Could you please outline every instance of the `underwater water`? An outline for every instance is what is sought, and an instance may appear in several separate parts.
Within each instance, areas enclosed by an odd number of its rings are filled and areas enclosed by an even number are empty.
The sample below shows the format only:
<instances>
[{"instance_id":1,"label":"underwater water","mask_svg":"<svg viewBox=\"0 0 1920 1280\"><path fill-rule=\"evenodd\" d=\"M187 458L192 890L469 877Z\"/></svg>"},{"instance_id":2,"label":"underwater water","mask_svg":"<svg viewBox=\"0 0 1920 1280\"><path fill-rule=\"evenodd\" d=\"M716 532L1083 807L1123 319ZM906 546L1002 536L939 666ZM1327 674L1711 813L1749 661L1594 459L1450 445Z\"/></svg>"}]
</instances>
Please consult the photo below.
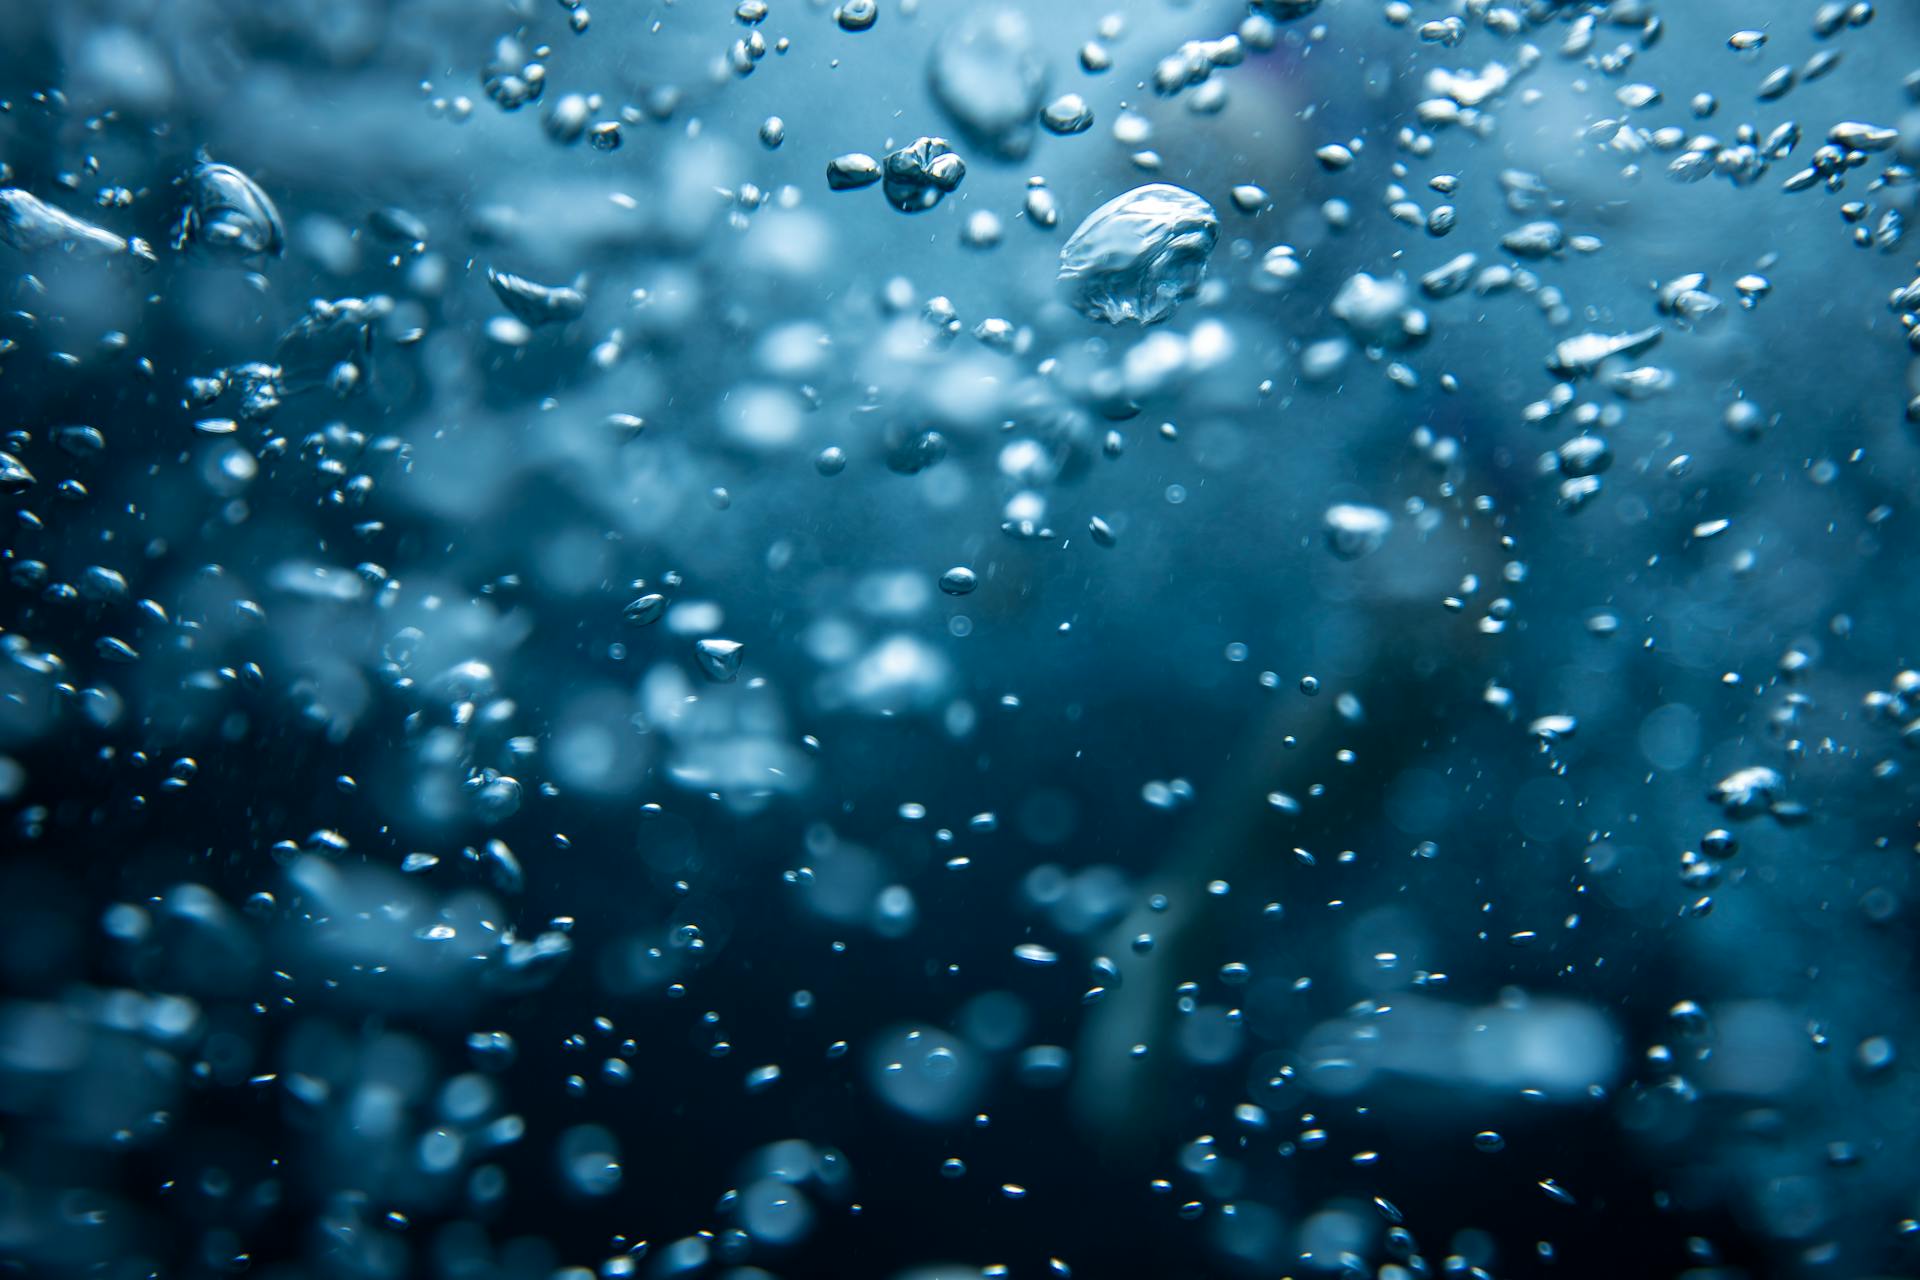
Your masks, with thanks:
<instances>
[{"instance_id":1,"label":"underwater water","mask_svg":"<svg viewBox=\"0 0 1920 1280\"><path fill-rule=\"evenodd\" d=\"M560 0L8 0L0 14L0 1275L385 1280L1666 1277L1743 1280L1920 1275L1920 784L1920 238L1920 8L1897 0Z\"/></svg>"}]
</instances>

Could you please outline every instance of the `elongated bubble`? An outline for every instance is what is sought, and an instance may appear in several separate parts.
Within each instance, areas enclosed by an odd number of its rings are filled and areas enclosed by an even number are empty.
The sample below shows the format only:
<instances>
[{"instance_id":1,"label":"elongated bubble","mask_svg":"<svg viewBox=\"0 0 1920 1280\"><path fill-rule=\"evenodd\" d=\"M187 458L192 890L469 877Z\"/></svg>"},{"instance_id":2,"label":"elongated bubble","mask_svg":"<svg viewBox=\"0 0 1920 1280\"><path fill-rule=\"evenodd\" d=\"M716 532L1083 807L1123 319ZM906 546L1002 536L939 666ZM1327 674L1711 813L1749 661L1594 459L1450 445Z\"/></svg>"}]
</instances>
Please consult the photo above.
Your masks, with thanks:
<instances>
[{"instance_id":1,"label":"elongated bubble","mask_svg":"<svg viewBox=\"0 0 1920 1280\"><path fill-rule=\"evenodd\" d=\"M496 295L516 317L531 327L577 319L585 309L586 297L580 289L567 286L546 286L522 277L489 268L487 275L488 281Z\"/></svg>"},{"instance_id":2,"label":"elongated bubble","mask_svg":"<svg viewBox=\"0 0 1920 1280\"><path fill-rule=\"evenodd\" d=\"M46 203L20 188L0 189L0 240L22 252L31 254L56 248L82 256L103 256L127 253L151 261L151 250L139 239L128 239Z\"/></svg>"}]
</instances>

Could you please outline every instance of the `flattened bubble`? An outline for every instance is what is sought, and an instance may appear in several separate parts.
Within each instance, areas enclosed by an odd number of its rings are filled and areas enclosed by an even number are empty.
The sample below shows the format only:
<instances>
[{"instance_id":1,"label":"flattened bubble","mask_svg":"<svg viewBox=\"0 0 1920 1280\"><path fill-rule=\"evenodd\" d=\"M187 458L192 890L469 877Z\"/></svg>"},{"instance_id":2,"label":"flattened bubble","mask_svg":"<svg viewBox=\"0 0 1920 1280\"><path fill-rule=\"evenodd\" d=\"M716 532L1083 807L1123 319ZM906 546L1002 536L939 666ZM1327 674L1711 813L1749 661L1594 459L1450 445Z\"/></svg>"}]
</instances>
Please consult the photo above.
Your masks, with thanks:
<instances>
[{"instance_id":1,"label":"flattened bubble","mask_svg":"<svg viewBox=\"0 0 1920 1280\"><path fill-rule=\"evenodd\" d=\"M973 331L973 336L983 344L995 350L1008 351L1013 349L1016 339L1016 335L1011 323L1003 319L991 317L982 321Z\"/></svg>"},{"instance_id":2,"label":"flattened bubble","mask_svg":"<svg viewBox=\"0 0 1920 1280\"><path fill-rule=\"evenodd\" d=\"M1065 1082L1071 1073L1072 1059L1070 1052L1059 1045L1034 1045L1024 1050L1019 1057L1017 1072L1019 1080L1025 1085L1036 1088L1055 1087Z\"/></svg>"},{"instance_id":3,"label":"flattened bubble","mask_svg":"<svg viewBox=\"0 0 1920 1280\"><path fill-rule=\"evenodd\" d=\"M1558 223L1547 220L1539 220L1522 225L1503 236L1501 243L1511 253L1519 257L1530 259L1544 258L1559 253L1565 243L1565 235Z\"/></svg>"},{"instance_id":4,"label":"flattened bubble","mask_svg":"<svg viewBox=\"0 0 1920 1280\"><path fill-rule=\"evenodd\" d=\"M114 636L103 636L96 641L95 650L100 657L108 661L124 663L133 663L139 660L140 654L133 646Z\"/></svg>"},{"instance_id":5,"label":"flattened bubble","mask_svg":"<svg viewBox=\"0 0 1920 1280\"><path fill-rule=\"evenodd\" d=\"M486 321L485 332L490 340L503 348L519 348L527 346L532 340L533 332L531 327L512 316L495 316Z\"/></svg>"},{"instance_id":6,"label":"flattened bubble","mask_svg":"<svg viewBox=\"0 0 1920 1280\"><path fill-rule=\"evenodd\" d=\"M175 225L174 246L178 250L191 244L213 252L238 256L279 255L285 247L285 230L277 207L254 180L236 168L202 158L179 180L187 198Z\"/></svg>"},{"instance_id":7,"label":"flattened bubble","mask_svg":"<svg viewBox=\"0 0 1920 1280\"><path fill-rule=\"evenodd\" d=\"M641 596L630 602L623 611L625 620L631 625L636 627L647 626L657 621L665 613L668 601L664 594L650 593Z\"/></svg>"},{"instance_id":8,"label":"flattened bubble","mask_svg":"<svg viewBox=\"0 0 1920 1280\"><path fill-rule=\"evenodd\" d=\"M1181 301L1197 292L1218 235L1218 219L1211 205L1194 193L1170 184L1148 184L1115 197L1088 215L1062 248L1058 280L1067 287L1072 304L1086 316L1115 324L1130 320L1146 325L1169 317Z\"/></svg>"},{"instance_id":9,"label":"flattened bubble","mask_svg":"<svg viewBox=\"0 0 1920 1280\"><path fill-rule=\"evenodd\" d=\"M1028 965L1038 967L1048 967L1057 963L1058 957L1056 952L1038 943L1023 943L1012 948L1015 958Z\"/></svg>"},{"instance_id":10,"label":"flattened bubble","mask_svg":"<svg viewBox=\"0 0 1920 1280\"><path fill-rule=\"evenodd\" d=\"M873 185L881 179L882 173L879 163L870 155L855 152L839 155L828 161L826 168L829 189L837 191L858 189Z\"/></svg>"},{"instance_id":11,"label":"flattened bubble","mask_svg":"<svg viewBox=\"0 0 1920 1280\"><path fill-rule=\"evenodd\" d=\"M1751 766L1737 770L1723 778L1713 787L1709 797L1731 817L1737 819L1755 816L1776 802L1784 790L1785 783L1781 774L1768 766Z\"/></svg>"},{"instance_id":12,"label":"flattened bubble","mask_svg":"<svg viewBox=\"0 0 1920 1280\"><path fill-rule=\"evenodd\" d=\"M1242 213L1251 214L1257 212L1270 202L1270 196L1266 189L1256 184L1241 184L1233 187L1230 192L1230 197L1236 209Z\"/></svg>"},{"instance_id":13,"label":"flattened bubble","mask_svg":"<svg viewBox=\"0 0 1920 1280\"><path fill-rule=\"evenodd\" d=\"M1595 435L1580 435L1563 442L1555 452L1555 464L1564 475L1575 476L1596 475L1608 469L1612 462L1611 448L1603 437Z\"/></svg>"},{"instance_id":14,"label":"flattened bubble","mask_svg":"<svg viewBox=\"0 0 1920 1280\"><path fill-rule=\"evenodd\" d=\"M1329 550L1341 560L1354 560L1378 550L1391 530L1393 521L1389 513L1377 507L1353 504L1335 504L1328 507L1324 516L1324 537Z\"/></svg>"},{"instance_id":15,"label":"flattened bubble","mask_svg":"<svg viewBox=\"0 0 1920 1280\"><path fill-rule=\"evenodd\" d=\"M1079 94L1067 93L1049 102L1041 112L1040 119L1043 126L1051 133L1064 136L1081 133L1090 129L1094 122L1094 112Z\"/></svg>"},{"instance_id":16,"label":"flattened bubble","mask_svg":"<svg viewBox=\"0 0 1920 1280\"><path fill-rule=\"evenodd\" d=\"M1419 281L1422 291L1429 297L1437 300L1454 296L1466 289L1478 264L1478 257L1473 253L1467 252L1460 254L1421 276Z\"/></svg>"},{"instance_id":17,"label":"flattened bubble","mask_svg":"<svg viewBox=\"0 0 1920 1280\"><path fill-rule=\"evenodd\" d=\"M863 32L873 27L877 19L878 12L876 0L844 0L835 11L835 20L843 30L854 33Z\"/></svg>"},{"instance_id":18,"label":"flattened bubble","mask_svg":"<svg viewBox=\"0 0 1920 1280\"><path fill-rule=\"evenodd\" d=\"M69 455L80 458L91 457L104 451L106 447L105 438L99 430L90 426L74 425L57 428L54 434L55 443Z\"/></svg>"},{"instance_id":19,"label":"flattened bubble","mask_svg":"<svg viewBox=\"0 0 1920 1280\"><path fill-rule=\"evenodd\" d=\"M1316 150L1315 156L1322 168L1330 172L1338 172L1350 167L1354 161L1354 153L1344 144L1332 143L1323 146Z\"/></svg>"},{"instance_id":20,"label":"flattened bubble","mask_svg":"<svg viewBox=\"0 0 1920 1280\"><path fill-rule=\"evenodd\" d=\"M1836 124L1829 130L1828 141L1834 145L1851 151L1866 152L1875 152L1887 150L1895 146L1900 140L1900 130L1856 121L1847 121Z\"/></svg>"},{"instance_id":21,"label":"flattened bubble","mask_svg":"<svg viewBox=\"0 0 1920 1280\"><path fill-rule=\"evenodd\" d=\"M25 492L34 486L36 479L25 465L11 453L0 452L0 492L9 496L16 496Z\"/></svg>"},{"instance_id":22,"label":"flattened bubble","mask_svg":"<svg viewBox=\"0 0 1920 1280\"><path fill-rule=\"evenodd\" d=\"M969 13L941 36L933 48L929 68L929 86L935 99L967 140L1007 160L1027 155L1034 137L1034 120L1045 90L1048 72L1036 49L1028 20L1014 9L982 8Z\"/></svg>"},{"instance_id":23,"label":"flattened bubble","mask_svg":"<svg viewBox=\"0 0 1920 1280\"><path fill-rule=\"evenodd\" d=\"M954 566L943 573L939 581L940 589L948 595L963 596L972 593L978 585L977 576L971 568L964 566Z\"/></svg>"},{"instance_id":24,"label":"flattened bubble","mask_svg":"<svg viewBox=\"0 0 1920 1280\"><path fill-rule=\"evenodd\" d=\"M1756 97L1762 101L1774 101L1785 96L1796 85L1797 77L1794 67L1783 65L1776 68L1764 77L1756 91Z\"/></svg>"},{"instance_id":25,"label":"flattened bubble","mask_svg":"<svg viewBox=\"0 0 1920 1280\"><path fill-rule=\"evenodd\" d=\"M1565 377L1591 376L1607 360L1616 356L1634 356L1649 350L1661 339L1662 331L1658 325L1641 331L1612 335L1589 333L1566 339L1556 345L1548 362L1550 371Z\"/></svg>"},{"instance_id":26,"label":"flattened bubble","mask_svg":"<svg viewBox=\"0 0 1920 1280\"><path fill-rule=\"evenodd\" d=\"M530 327L567 322L578 318L585 311L586 297L579 289L566 286L546 286L519 276L489 268L486 277L495 294L514 316Z\"/></svg>"},{"instance_id":27,"label":"flattened bubble","mask_svg":"<svg viewBox=\"0 0 1920 1280\"><path fill-rule=\"evenodd\" d=\"M1735 288L1740 298L1741 305L1748 309L1754 308L1770 294L1773 287L1771 281L1766 277L1757 273L1749 273L1738 278L1735 282Z\"/></svg>"}]
</instances>

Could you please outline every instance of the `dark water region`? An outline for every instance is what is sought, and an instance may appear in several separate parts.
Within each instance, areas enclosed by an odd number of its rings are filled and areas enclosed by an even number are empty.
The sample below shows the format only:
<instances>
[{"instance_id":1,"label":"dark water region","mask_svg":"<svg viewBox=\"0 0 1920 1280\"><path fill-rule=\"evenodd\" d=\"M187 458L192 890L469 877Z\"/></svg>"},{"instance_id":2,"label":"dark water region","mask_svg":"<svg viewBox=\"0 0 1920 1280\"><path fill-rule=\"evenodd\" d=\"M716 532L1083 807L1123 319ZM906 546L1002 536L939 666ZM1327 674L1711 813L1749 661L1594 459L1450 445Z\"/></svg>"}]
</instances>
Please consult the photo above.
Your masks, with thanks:
<instances>
[{"instance_id":1,"label":"dark water region","mask_svg":"<svg viewBox=\"0 0 1920 1280\"><path fill-rule=\"evenodd\" d=\"M1086 1277L1893 1277L1920 1272L1920 1023L1912 926L1920 701L1910 527L1920 482L1920 268L1909 232L1920 153L1920 10L1814 0L1119 0L1099 8L987 0L332 0L0 5L0 831L0 1270L9 1275L494 1280Z\"/></svg>"}]
</instances>

